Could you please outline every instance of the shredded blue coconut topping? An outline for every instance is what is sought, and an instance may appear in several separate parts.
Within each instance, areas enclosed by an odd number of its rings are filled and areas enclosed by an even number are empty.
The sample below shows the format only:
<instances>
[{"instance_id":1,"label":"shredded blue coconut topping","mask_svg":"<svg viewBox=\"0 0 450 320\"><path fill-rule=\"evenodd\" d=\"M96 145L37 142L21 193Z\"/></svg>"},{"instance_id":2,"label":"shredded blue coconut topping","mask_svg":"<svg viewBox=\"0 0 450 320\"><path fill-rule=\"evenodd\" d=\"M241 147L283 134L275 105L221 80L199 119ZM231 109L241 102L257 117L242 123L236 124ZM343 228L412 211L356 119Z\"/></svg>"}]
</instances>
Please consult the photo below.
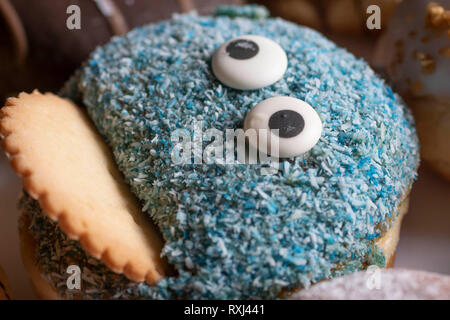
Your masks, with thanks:
<instances>
[{"instance_id":1,"label":"shredded blue coconut topping","mask_svg":"<svg viewBox=\"0 0 450 320\"><path fill-rule=\"evenodd\" d=\"M400 201L407 194L416 175L418 163L418 143L411 115L399 98L366 64L309 28L298 26L280 19L252 19L226 16L208 17L187 14L174 16L171 20L139 28L95 51L86 65L73 78L63 94L82 100L95 124L113 151L117 163L130 187L142 203L143 209L160 228L165 242L163 253L179 274L161 280L155 287L140 283L137 298L276 298L282 290L308 286L317 281L361 269L370 264L385 265L385 258L374 242L387 231L397 215ZM323 122L323 133L318 143L308 154L281 162L278 174L262 176L258 165L187 164L175 166L171 159L171 134L177 129L190 129L194 120L203 121L203 128L231 129L240 128L247 113L254 105L267 98L280 95L296 97L307 102L317 111ZM221 84L212 73L210 63L214 51L225 41L244 34L255 34L274 39L286 52L289 63L284 78L269 87L251 91L234 90Z\"/></svg>"}]
</instances>

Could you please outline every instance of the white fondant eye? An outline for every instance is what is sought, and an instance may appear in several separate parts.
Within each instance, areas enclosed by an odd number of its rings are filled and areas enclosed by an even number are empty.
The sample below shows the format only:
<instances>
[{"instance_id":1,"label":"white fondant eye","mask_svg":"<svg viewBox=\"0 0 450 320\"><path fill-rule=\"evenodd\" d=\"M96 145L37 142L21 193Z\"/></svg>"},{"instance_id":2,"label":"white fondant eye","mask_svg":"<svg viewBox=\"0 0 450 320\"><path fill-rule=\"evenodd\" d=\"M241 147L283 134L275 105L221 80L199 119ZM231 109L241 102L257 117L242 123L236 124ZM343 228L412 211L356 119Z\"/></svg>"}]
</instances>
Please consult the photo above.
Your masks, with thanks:
<instances>
[{"instance_id":1,"label":"white fondant eye","mask_svg":"<svg viewBox=\"0 0 450 320\"><path fill-rule=\"evenodd\" d=\"M244 130L253 129L257 131L260 129L266 129L268 135L267 144L269 154L273 143L278 143L278 149L279 157L283 158L294 157L302 154L308 151L317 144L322 132L322 123L316 111L307 103L301 100L291 97L281 96L267 99L259 103L247 114L244 124ZM251 144L256 142L250 139ZM279 130L276 136L276 131L271 130ZM256 149L258 146L252 145Z\"/></svg>"},{"instance_id":2,"label":"white fondant eye","mask_svg":"<svg viewBox=\"0 0 450 320\"><path fill-rule=\"evenodd\" d=\"M262 88L272 84L281 79L285 72L287 67L287 57L285 52L277 43L270 39L261 36L253 35L247 35L232 39L224 43L215 53L212 60L212 69L219 81L228 86L236 89L245 90L250 90Z\"/></svg>"}]
</instances>

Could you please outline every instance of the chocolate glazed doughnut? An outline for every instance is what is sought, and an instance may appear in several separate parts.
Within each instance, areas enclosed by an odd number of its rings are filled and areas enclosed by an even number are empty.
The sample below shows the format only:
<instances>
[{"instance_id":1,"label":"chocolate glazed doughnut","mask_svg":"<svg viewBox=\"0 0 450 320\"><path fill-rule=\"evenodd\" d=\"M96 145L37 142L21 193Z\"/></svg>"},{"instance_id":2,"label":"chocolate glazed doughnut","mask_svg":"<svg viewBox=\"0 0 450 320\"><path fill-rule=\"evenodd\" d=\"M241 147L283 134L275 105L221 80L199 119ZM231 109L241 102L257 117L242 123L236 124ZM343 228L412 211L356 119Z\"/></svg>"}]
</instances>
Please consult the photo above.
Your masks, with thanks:
<instances>
[{"instance_id":1,"label":"chocolate glazed doughnut","mask_svg":"<svg viewBox=\"0 0 450 320\"><path fill-rule=\"evenodd\" d=\"M122 35L132 28L147 23L170 18L173 13L179 13L195 10L201 13L209 13L219 3L237 4L240 0L216 0L212 1L196 0L154 0L150 1L138 0L43 0L39 1L17 0L0 0L0 99L2 103L5 98L22 90L30 90L38 86L44 90L57 90L97 45L104 44L114 35ZM69 30L66 26L66 21L70 15L66 9L71 5L78 5L82 13L80 30Z\"/></svg>"}]
</instances>

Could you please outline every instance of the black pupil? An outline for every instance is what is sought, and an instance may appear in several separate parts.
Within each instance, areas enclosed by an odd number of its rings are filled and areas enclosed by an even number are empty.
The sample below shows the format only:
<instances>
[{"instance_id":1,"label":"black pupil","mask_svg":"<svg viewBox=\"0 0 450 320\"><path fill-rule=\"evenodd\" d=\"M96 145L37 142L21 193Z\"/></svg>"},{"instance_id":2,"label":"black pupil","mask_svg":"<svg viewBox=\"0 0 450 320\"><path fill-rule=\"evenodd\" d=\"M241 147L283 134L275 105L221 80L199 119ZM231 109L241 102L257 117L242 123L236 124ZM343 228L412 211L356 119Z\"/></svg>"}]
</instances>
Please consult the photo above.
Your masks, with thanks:
<instances>
[{"instance_id":1,"label":"black pupil","mask_svg":"<svg viewBox=\"0 0 450 320\"><path fill-rule=\"evenodd\" d=\"M305 124L304 118L298 113L294 111L290 110L282 110L275 113L270 117L268 125L271 130L279 129L278 136L282 138L289 138L294 137L301 133L304 128Z\"/></svg>"},{"instance_id":2,"label":"black pupil","mask_svg":"<svg viewBox=\"0 0 450 320\"><path fill-rule=\"evenodd\" d=\"M259 51L259 49L258 45L254 42L250 40L240 39L233 41L227 45L226 50L226 51L229 55L231 57L235 59L242 60L249 59L255 56L256 56Z\"/></svg>"}]
</instances>

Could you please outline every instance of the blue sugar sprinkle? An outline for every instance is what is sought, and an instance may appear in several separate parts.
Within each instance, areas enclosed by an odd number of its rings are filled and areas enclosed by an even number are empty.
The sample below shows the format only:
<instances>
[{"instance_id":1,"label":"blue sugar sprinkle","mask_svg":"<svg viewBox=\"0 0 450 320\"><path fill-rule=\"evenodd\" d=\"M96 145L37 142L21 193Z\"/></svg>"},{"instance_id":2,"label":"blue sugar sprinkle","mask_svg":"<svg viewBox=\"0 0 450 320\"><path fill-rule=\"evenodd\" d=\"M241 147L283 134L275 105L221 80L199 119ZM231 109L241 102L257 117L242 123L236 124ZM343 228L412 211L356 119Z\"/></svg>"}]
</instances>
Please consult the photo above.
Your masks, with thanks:
<instances>
[{"instance_id":1,"label":"blue sugar sprinkle","mask_svg":"<svg viewBox=\"0 0 450 320\"><path fill-rule=\"evenodd\" d=\"M63 93L84 103L91 118L112 149L117 163L134 193L141 200L144 210L158 224L165 241L163 253L178 272L178 276L163 279L155 286L140 285L133 294L140 298L275 298L284 287L306 287L319 280L358 270L371 263L384 264L383 254L374 244L375 238L384 233L397 215L400 199L408 192L415 177L418 164L418 143L411 115L402 102L366 64L312 30L278 19L246 19L231 13L227 16L199 17L194 14L176 15L173 19L137 29L96 50L91 56L90 62L76 74ZM269 176L260 176L260 166L205 164L174 166L170 158L170 135L175 129L190 128L194 119L203 120L203 128L231 129L241 127L246 113L256 104L267 98L280 95L298 97L313 106L323 121L323 134L317 145L307 155L283 161L279 173ZM239 91L222 85L210 70L211 55L226 40L244 34L255 34L274 39L287 53L289 65L284 77L275 84L259 90Z\"/></svg>"}]
</instances>

